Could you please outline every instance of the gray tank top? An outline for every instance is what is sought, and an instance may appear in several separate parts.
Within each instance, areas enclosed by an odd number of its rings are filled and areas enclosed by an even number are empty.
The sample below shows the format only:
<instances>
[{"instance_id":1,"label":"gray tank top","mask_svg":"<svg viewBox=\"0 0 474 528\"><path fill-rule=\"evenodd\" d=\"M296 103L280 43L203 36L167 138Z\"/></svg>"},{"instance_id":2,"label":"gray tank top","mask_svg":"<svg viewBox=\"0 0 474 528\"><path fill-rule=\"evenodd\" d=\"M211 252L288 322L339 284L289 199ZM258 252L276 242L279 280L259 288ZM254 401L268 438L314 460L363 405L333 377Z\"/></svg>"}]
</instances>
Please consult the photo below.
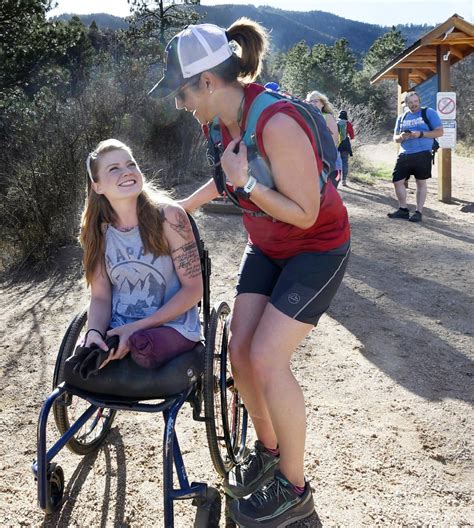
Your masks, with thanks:
<instances>
[{"instance_id":1,"label":"gray tank top","mask_svg":"<svg viewBox=\"0 0 474 528\"><path fill-rule=\"evenodd\" d=\"M144 253L144 248L139 232L138 226L127 232L122 232L109 225L105 233L105 261L107 273L112 284L112 314L110 326L112 328L137 321L153 314L176 294L181 287L180 282L175 270L171 257L167 255L159 256ZM201 340L201 328L197 305L174 320L167 322L164 326L174 328L189 340L196 341Z\"/></svg>"}]
</instances>

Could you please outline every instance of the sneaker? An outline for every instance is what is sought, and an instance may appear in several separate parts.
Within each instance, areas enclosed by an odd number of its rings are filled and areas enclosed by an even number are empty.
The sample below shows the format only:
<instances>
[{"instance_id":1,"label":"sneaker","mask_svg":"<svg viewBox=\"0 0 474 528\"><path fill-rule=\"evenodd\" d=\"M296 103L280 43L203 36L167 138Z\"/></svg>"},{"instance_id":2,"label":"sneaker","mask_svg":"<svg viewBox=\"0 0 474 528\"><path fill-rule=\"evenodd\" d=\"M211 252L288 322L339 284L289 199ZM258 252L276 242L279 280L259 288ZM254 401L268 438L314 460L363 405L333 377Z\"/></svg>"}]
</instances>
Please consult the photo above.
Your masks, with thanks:
<instances>
[{"instance_id":1,"label":"sneaker","mask_svg":"<svg viewBox=\"0 0 474 528\"><path fill-rule=\"evenodd\" d=\"M416 211L410 216L409 221L412 222L421 222L422 220L422 213L418 212L420 211Z\"/></svg>"},{"instance_id":2,"label":"sneaker","mask_svg":"<svg viewBox=\"0 0 474 528\"><path fill-rule=\"evenodd\" d=\"M280 471L276 471L273 479L260 489L256 491L248 498L233 501L230 506L230 513L233 520L240 526L247 528L265 527L270 528L281 528L286 527L298 521L311 516L314 512L314 503L309 483L306 483L303 495L298 495Z\"/></svg>"},{"instance_id":3,"label":"sneaker","mask_svg":"<svg viewBox=\"0 0 474 528\"><path fill-rule=\"evenodd\" d=\"M395 212L386 214L388 217L394 219L400 218L401 219L409 219L409 210L407 209L398 208Z\"/></svg>"},{"instance_id":4,"label":"sneaker","mask_svg":"<svg viewBox=\"0 0 474 528\"><path fill-rule=\"evenodd\" d=\"M348 186L347 181L343 181L342 184L342 185L347 187Z\"/></svg>"},{"instance_id":5,"label":"sneaker","mask_svg":"<svg viewBox=\"0 0 474 528\"><path fill-rule=\"evenodd\" d=\"M272 478L279 463L279 456L274 456L268 452L262 442L257 440L253 449L242 463L232 469L229 473L224 483L224 489L226 494L236 499L243 497L252 493Z\"/></svg>"}]
</instances>

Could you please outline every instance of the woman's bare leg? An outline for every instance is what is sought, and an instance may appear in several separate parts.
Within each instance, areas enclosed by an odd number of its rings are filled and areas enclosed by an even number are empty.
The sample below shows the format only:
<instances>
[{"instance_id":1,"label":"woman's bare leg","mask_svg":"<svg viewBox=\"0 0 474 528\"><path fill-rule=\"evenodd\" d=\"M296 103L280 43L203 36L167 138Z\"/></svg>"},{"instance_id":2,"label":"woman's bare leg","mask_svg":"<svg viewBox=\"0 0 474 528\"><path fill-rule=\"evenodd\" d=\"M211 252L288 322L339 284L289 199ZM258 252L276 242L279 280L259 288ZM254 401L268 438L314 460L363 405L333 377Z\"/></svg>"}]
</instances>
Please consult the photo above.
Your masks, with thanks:
<instances>
[{"instance_id":1,"label":"woman's bare leg","mask_svg":"<svg viewBox=\"0 0 474 528\"><path fill-rule=\"evenodd\" d=\"M229 350L235 383L242 397L253 423L258 439L267 447L275 449L277 442L262 390L261 384L255 381L250 364L250 350L253 336L268 302L268 297L259 294L245 293L237 296L234 305L232 314Z\"/></svg>"},{"instance_id":2,"label":"woman's bare leg","mask_svg":"<svg viewBox=\"0 0 474 528\"><path fill-rule=\"evenodd\" d=\"M304 454L306 430L306 410L302 390L292 373L290 369L290 361L293 354L298 345L311 330L313 325L302 323L293 319L279 311L273 306L268 304L265 309L254 335L250 351L250 365L254 382L259 388L259 401L263 399L265 405L261 405L269 415L271 427L275 432L280 451L280 469L290 482L298 486L304 486Z\"/></svg>"}]
</instances>

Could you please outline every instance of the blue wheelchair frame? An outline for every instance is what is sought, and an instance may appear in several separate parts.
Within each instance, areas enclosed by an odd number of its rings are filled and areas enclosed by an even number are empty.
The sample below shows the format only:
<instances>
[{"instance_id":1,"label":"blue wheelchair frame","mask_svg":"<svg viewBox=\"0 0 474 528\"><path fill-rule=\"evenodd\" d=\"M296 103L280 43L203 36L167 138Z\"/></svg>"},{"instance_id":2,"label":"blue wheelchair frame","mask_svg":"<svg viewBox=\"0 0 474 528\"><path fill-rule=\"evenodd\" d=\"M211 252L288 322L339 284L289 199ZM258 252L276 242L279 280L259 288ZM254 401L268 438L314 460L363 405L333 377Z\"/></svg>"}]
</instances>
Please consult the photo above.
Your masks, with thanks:
<instances>
[{"instance_id":1,"label":"blue wheelchair frame","mask_svg":"<svg viewBox=\"0 0 474 528\"><path fill-rule=\"evenodd\" d=\"M203 483L189 483L175 429L176 418L180 409L196 387L191 385L188 390L175 397L167 399L159 404L149 404L141 403L119 404L111 401L94 399L87 393L71 387L63 382L54 390L44 403L40 413L39 419L37 441L37 460L33 464L33 470L38 482L38 499L39 507L46 511L47 507L47 480L48 466L58 453L97 410L99 408L155 413L160 412L164 413L165 425L163 443L163 485L164 507L164 527L174 527L174 514L173 501L185 499L200 499L203 503L207 497L207 485ZM50 449L46 451L46 429L48 416L56 399L66 392L71 392L92 404L71 427ZM173 489L173 460L180 485L180 489ZM194 419L203 420L195 415Z\"/></svg>"}]
</instances>

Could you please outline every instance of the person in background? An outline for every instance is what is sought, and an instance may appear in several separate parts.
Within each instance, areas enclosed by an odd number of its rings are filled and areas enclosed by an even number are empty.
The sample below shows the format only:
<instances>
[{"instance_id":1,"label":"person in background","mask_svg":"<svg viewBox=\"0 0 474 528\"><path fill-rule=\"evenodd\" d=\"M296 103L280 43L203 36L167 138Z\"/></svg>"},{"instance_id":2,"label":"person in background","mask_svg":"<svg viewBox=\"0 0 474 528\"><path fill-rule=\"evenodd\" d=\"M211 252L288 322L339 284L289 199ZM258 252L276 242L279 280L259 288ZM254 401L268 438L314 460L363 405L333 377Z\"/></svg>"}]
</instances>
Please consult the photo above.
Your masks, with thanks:
<instances>
[{"instance_id":1,"label":"person in background","mask_svg":"<svg viewBox=\"0 0 474 528\"><path fill-rule=\"evenodd\" d=\"M241 264L230 326L229 353L235 382L253 422L258 440L247 458L229 473L224 485L225 492L235 499L228 508L236 524L248 527L269 527L286 526L315 513L312 493L304 471L306 416L303 392L290 367L291 359L298 346L328 308L341 283L350 254L350 228L346 209L335 187L331 185L319 186L322 166L313 136L302 117L289 100L277 101L262 112L257 122L255 136L271 167L270 178L265 185L248 173L247 145L241 140L250 108L256 97L266 89L253 81L261 70L263 57L268 46L267 31L256 22L243 17L226 29L210 24L190 25L171 39L166 48L166 66L164 76L152 90L162 97L174 96L177 109L191 112L204 129L217 118L223 153L220 159L226 178L226 190L236 194L243 208L243 222L249 236ZM216 182L212 179L180 203L189 212L218 196Z\"/></svg>"},{"instance_id":2,"label":"person in background","mask_svg":"<svg viewBox=\"0 0 474 528\"><path fill-rule=\"evenodd\" d=\"M339 133L337 123L334 116L334 109L332 105L329 101L326 95L316 91L312 91L307 94L306 101L313 105L321 111L326 121L328 127L334 140L336 148L339 144ZM338 152L335 168L337 175L335 179L338 185L342 175L342 161L339 149Z\"/></svg>"},{"instance_id":3,"label":"person in background","mask_svg":"<svg viewBox=\"0 0 474 528\"><path fill-rule=\"evenodd\" d=\"M347 111L342 110L339 114L337 123L339 135L338 147L342 160L342 185L347 187L347 183L349 171L349 156L353 155L351 144L350 140L354 140L354 130L352 124L348 119Z\"/></svg>"},{"instance_id":4,"label":"person in background","mask_svg":"<svg viewBox=\"0 0 474 528\"><path fill-rule=\"evenodd\" d=\"M334 140L336 146L340 145L339 144L339 133L337 124L336 120L334 116L334 109L332 105L329 101L326 95L321 93L317 91L312 91L307 94L306 101L319 109L322 113L326 121L328 127Z\"/></svg>"},{"instance_id":5,"label":"person in background","mask_svg":"<svg viewBox=\"0 0 474 528\"><path fill-rule=\"evenodd\" d=\"M427 181L431 176L433 139L443 135L443 128L441 120L435 110L431 108L426 108L426 117L431 127L423 119L420 96L414 91L406 93L404 105L408 106L408 111L398 116L395 125L393 140L400 145L400 150L393 173L392 178L399 207L395 212L388 213L388 217L394 219L407 219L412 222L422 222L422 214L427 192ZM416 196L416 211L410 216L407 204L407 190L405 184L411 175L415 177L417 189Z\"/></svg>"}]
</instances>

